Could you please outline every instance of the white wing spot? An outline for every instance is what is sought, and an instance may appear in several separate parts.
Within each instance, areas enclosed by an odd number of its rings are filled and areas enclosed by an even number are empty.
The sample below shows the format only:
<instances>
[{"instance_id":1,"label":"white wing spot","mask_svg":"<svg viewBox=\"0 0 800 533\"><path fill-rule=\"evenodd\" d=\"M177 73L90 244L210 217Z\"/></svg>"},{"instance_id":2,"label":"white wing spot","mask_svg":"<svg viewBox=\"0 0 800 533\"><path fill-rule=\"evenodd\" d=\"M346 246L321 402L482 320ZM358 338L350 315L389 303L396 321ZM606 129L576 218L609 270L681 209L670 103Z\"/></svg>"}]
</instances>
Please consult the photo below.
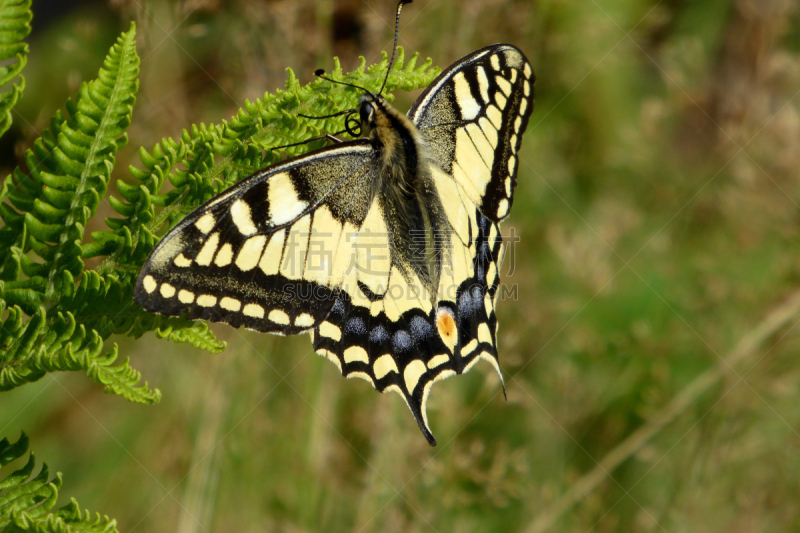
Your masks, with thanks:
<instances>
[{"instance_id":1,"label":"white wing spot","mask_svg":"<svg viewBox=\"0 0 800 533\"><path fill-rule=\"evenodd\" d=\"M187 258L181 253L173 259L173 263L178 267L184 268L188 267L192 264L192 260Z\"/></svg>"},{"instance_id":2,"label":"white wing spot","mask_svg":"<svg viewBox=\"0 0 800 533\"><path fill-rule=\"evenodd\" d=\"M481 107L472 95L467 81L462 72L460 72L453 78L455 86L456 100L460 109L463 120L472 120L480 114Z\"/></svg>"},{"instance_id":3,"label":"white wing spot","mask_svg":"<svg viewBox=\"0 0 800 533\"><path fill-rule=\"evenodd\" d=\"M211 213L207 213L199 218L195 223L196 228L204 234L210 233L214 226L216 222L214 217Z\"/></svg>"},{"instance_id":4,"label":"white wing spot","mask_svg":"<svg viewBox=\"0 0 800 533\"><path fill-rule=\"evenodd\" d=\"M527 108L527 100L524 100L524 98L521 102L519 111L520 115L524 115Z\"/></svg>"},{"instance_id":5,"label":"white wing spot","mask_svg":"<svg viewBox=\"0 0 800 533\"><path fill-rule=\"evenodd\" d=\"M489 287L493 286L498 274L497 273L497 268L495 263L491 262L488 268L486 280Z\"/></svg>"},{"instance_id":6,"label":"white wing spot","mask_svg":"<svg viewBox=\"0 0 800 533\"><path fill-rule=\"evenodd\" d=\"M363 372L351 372L346 376L348 379L353 378L358 378L363 379L371 383L374 387L375 385L371 377L367 374Z\"/></svg>"},{"instance_id":7,"label":"white wing spot","mask_svg":"<svg viewBox=\"0 0 800 533\"><path fill-rule=\"evenodd\" d=\"M195 260L199 266L209 266L219 243L219 232L216 232L206 241Z\"/></svg>"},{"instance_id":8,"label":"white wing spot","mask_svg":"<svg viewBox=\"0 0 800 533\"><path fill-rule=\"evenodd\" d=\"M213 262L218 266L222 267L226 266L230 264L233 258L233 251L232 247L230 243L224 243L220 248Z\"/></svg>"},{"instance_id":9,"label":"white wing spot","mask_svg":"<svg viewBox=\"0 0 800 533\"><path fill-rule=\"evenodd\" d=\"M150 275L146 275L143 280L143 286L146 292L149 294L153 293L156 289L158 285L154 277Z\"/></svg>"},{"instance_id":10,"label":"white wing spot","mask_svg":"<svg viewBox=\"0 0 800 533\"><path fill-rule=\"evenodd\" d=\"M502 113L495 105L491 105L487 107L486 113L488 117L494 126L499 130L502 124Z\"/></svg>"},{"instance_id":11,"label":"white wing spot","mask_svg":"<svg viewBox=\"0 0 800 533\"><path fill-rule=\"evenodd\" d=\"M427 416L427 402L430 391L434 381L430 381L425 384L423 390L421 404L421 411L423 418L425 428L430 432L429 422Z\"/></svg>"},{"instance_id":12,"label":"white wing spot","mask_svg":"<svg viewBox=\"0 0 800 533\"><path fill-rule=\"evenodd\" d=\"M478 345L478 341L475 339L473 339L462 348L461 353L462 357L467 357L476 349Z\"/></svg>"},{"instance_id":13,"label":"white wing spot","mask_svg":"<svg viewBox=\"0 0 800 533\"><path fill-rule=\"evenodd\" d=\"M369 360L367 352L362 347L358 346L352 346L344 350L343 356L346 363L358 362L362 362L369 365Z\"/></svg>"},{"instance_id":14,"label":"white wing spot","mask_svg":"<svg viewBox=\"0 0 800 533\"><path fill-rule=\"evenodd\" d=\"M503 199L498 202L497 215L498 219L506 216L508 212L508 209L509 203L507 199Z\"/></svg>"},{"instance_id":15,"label":"white wing spot","mask_svg":"<svg viewBox=\"0 0 800 533\"><path fill-rule=\"evenodd\" d=\"M487 316L487 317L491 317L494 309L493 308L493 304L492 300L491 295L487 292L484 297L484 305Z\"/></svg>"},{"instance_id":16,"label":"white wing spot","mask_svg":"<svg viewBox=\"0 0 800 533\"><path fill-rule=\"evenodd\" d=\"M258 265L263 272L268 275L273 275L278 273L280 269L281 260L285 237L285 229L282 229L271 236L266 248Z\"/></svg>"},{"instance_id":17,"label":"white wing spot","mask_svg":"<svg viewBox=\"0 0 800 533\"><path fill-rule=\"evenodd\" d=\"M237 199L232 205L230 209L230 213L233 221L236 226L241 233L246 236L250 236L257 232L257 229L252 219L251 209L249 204L245 201L241 199Z\"/></svg>"},{"instance_id":18,"label":"white wing spot","mask_svg":"<svg viewBox=\"0 0 800 533\"><path fill-rule=\"evenodd\" d=\"M323 322L319 328L320 334L325 337L333 339L335 341L341 341L341 329L337 326L329 322Z\"/></svg>"},{"instance_id":19,"label":"white wing spot","mask_svg":"<svg viewBox=\"0 0 800 533\"><path fill-rule=\"evenodd\" d=\"M220 307L226 310L237 312L241 309L241 301L230 297L223 297L220 301Z\"/></svg>"},{"instance_id":20,"label":"white wing spot","mask_svg":"<svg viewBox=\"0 0 800 533\"><path fill-rule=\"evenodd\" d=\"M176 292L176 288L168 283L163 283L160 288L161 295L165 298L170 298L174 296Z\"/></svg>"},{"instance_id":21,"label":"white wing spot","mask_svg":"<svg viewBox=\"0 0 800 533\"><path fill-rule=\"evenodd\" d=\"M313 316L307 313L301 313L295 320L295 326L300 327L309 327L314 324L314 320Z\"/></svg>"},{"instance_id":22,"label":"white wing spot","mask_svg":"<svg viewBox=\"0 0 800 533\"><path fill-rule=\"evenodd\" d=\"M305 201L300 200L288 173L284 172L275 175L270 178L268 184L268 198L272 224L277 226L285 224L293 220L306 210L308 205Z\"/></svg>"},{"instance_id":23,"label":"white wing spot","mask_svg":"<svg viewBox=\"0 0 800 533\"><path fill-rule=\"evenodd\" d=\"M510 197L512 192L511 187L512 189L512 181L510 176L505 179L505 190L506 196Z\"/></svg>"},{"instance_id":24,"label":"white wing spot","mask_svg":"<svg viewBox=\"0 0 800 533\"><path fill-rule=\"evenodd\" d=\"M526 61L524 68L523 72L524 72L526 78L530 78L532 73L532 70L529 64Z\"/></svg>"},{"instance_id":25,"label":"white wing spot","mask_svg":"<svg viewBox=\"0 0 800 533\"><path fill-rule=\"evenodd\" d=\"M478 81L480 93L484 103L489 103L489 83L488 78L484 69L479 66L476 70Z\"/></svg>"},{"instance_id":26,"label":"white wing spot","mask_svg":"<svg viewBox=\"0 0 800 533\"><path fill-rule=\"evenodd\" d=\"M427 369L425 365L421 360L417 359L407 365L404 371L404 380L409 394L412 394L418 383L421 376L425 373Z\"/></svg>"},{"instance_id":27,"label":"white wing spot","mask_svg":"<svg viewBox=\"0 0 800 533\"><path fill-rule=\"evenodd\" d=\"M480 342L488 343L491 344L492 340L490 330L487 324L484 322L478 326L478 338Z\"/></svg>"},{"instance_id":28,"label":"white wing spot","mask_svg":"<svg viewBox=\"0 0 800 533\"><path fill-rule=\"evenodd\" d=\"M216 305L217 300L216 296L206 294L200 295L197 299L197 305L205 307L211 307Z\"/></svg>"},{"instance_id":29,"label":"white wing spot","mask_svg":"<svg viewBox=\"0 0 800 533\"><path fill-rule=\"evenodd\" d=\"M499 75L495 77L495 81L505 95L510 95L512 87L508 80L503 77Z\"/></svg>"},{"instance_id":30,"label":"white wing spot","mask_svg":"<svg viewBox=\"0 0 800 533\"><path fill-rule=\"evenodd\" d=\"M247 239L238 254L236 260L236 266L243 271L248 271L254 269L259 262L261 254L266 242L266 236L262 235L258 235Z\"/></svg>"},{"instance_id":31,"label":"white wing spot","mask_svg":"<svg viewBox=\"0 0 800 533\"><path fill-rule=\"evenodd\" d=\"M516 159L514 155L509 156L508 164L509 178L507 178L507 183L506 187L507 191L507 196L511 195L510 189L511 181L510 176L514 174Z\"/></svg>"},{"instance_id":32,"label":"white wing spot","mask_svg":"<svg viewBox=\"0 0 800 533\"><path fill-rule=\"evenodd\" d=\"M377 379L381 379L389 373L394 372L399 374L396 364L390 354L384 354L376 360L373 366L374 373Z\"/></svg>"},{"instance_id":33,"label":"white wing spot","mask_svg":"<svg viewBox=\"0 0 800 533\"><path fill-rule=\"evenodd\" d=\"M195 296L193 292L186 290L181 289L178 294L178 300L182 303L187 304L191 304L194 300Z\"/></svg>"},{"instance_id":34,"label":"white wing spot","mask_svg":"<svg viewBox=\"0 0 800 533\"><path fill-rule=\"evenodd\" d=\"M265 313L264 309L261 305L250 303L245 305L242 311L243 314L254 318L263 318Z\"/></svg>"},{"instance_id":35,"label":"white wing spot","mask_svg":"<svg viewBox=\"0 0 800 533\"><path fill-rule=\"evenodd\" d=\"M442 365L449 361L449 356L446 354L440 354L433 357L427 364L428 368L432 369Z\"/></svg>"},{"instance_id":36,"label":"white wing spot","mask_svg":"<svg viewBox=\"0 0 800 533\"><path fill-rule=\"evenodd\" d=\"M513 69L511 71L510 81L512 84L515 83L517 76L517 71Z\"/></svg>"},{"instance_id":37,"label":"white wing spot","mask_svg":"<svg viewBox=\"0 0 800 533\"><path fill-rule=\"evenodd\" d=\"M520 129L522 120L521 116L518 116L515 120L514 125L514 129L516 133L518 133Z\"/></svg>"},{"instance_id":38,"label":"white wing spot","mask_svg":"<svg viewBox=\"0 0 800 533\"><path fill-rule=\"evenodd\" d=\"M524 81L523 86L523 90L524 94L526 97L530 95L530 85L528 81Z\"/></svg>"},{"instance_id":39,"label":"white wing spot","mask_svg":"<svg viewBox=\"0 0 800 533\"><path fill-rule=\"evenodd\" d=\"M507 98L500 92L498 91L494 94L497 105L500 109L506 108L505 107L507 102Z\"/></svg>"},{"instance_id":40,"label":"white wing spot","mask_svg":"<svg viewBox=\"0 0 800 533\"><path fill-rule=\"evenodd\" d=\"M269 313L268 318L269 320L277 324L284 325L290 325L290 319L289 315L285 312L278 309L274 309Z\"/></svg>"},{"instance_id":41,"label":"white wing spot","mask_svg":"<svg viewBox=\"0 0 800 533\"><path fill-rule=\"evenodd\" d=\"M497 55L493 55L490 60L491 64L494 69L498 71L500 70L500 66L499 59Z\"/></svg>"}]
</instances>

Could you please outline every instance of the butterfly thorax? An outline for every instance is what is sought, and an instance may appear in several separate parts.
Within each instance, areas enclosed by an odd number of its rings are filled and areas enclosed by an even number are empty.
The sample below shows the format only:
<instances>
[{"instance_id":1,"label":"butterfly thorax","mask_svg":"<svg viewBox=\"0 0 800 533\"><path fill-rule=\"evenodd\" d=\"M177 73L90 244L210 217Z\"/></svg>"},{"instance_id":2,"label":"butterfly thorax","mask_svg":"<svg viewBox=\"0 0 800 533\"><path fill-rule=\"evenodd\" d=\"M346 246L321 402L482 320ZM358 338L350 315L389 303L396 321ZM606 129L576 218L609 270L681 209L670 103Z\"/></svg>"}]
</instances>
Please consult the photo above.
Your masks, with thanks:
<instances>
[{"instance_id":1,"label":"butterfly thorax","mask_svg":"<svg viewBox=\"0 0 800 533\"><path fill-rule=\"evenodd\" d=\"M373 190L381 200L387 227L391 233L391 253L393 262L406 276L415 275L427 286L431 299L435 299L442 263L446 258L445 251L449 242L450 227L447 221L432 179L430 169L431 163L425 141L414 124L406 116L395 109L381 96L369 93L362 96L359 104L362 132L370 141L377 152L379 168Z\"/></svg>"},{"instance_id":2,"label":"butterfly thorax","mask_svg":"<svg viewBox=\"0 0 800 533\"><path fill-rule=\"evenodd\" d=\"M398 186L411 190L414 186L415 177L419 171L420 154L424 149L418 130L410 120L391 106L383 97L369 93L361 97L359 105L359 112L361 121L362 135L368 138L379 152L384 176L388 180L394 181Z\"/></svg>"}]
</instances>

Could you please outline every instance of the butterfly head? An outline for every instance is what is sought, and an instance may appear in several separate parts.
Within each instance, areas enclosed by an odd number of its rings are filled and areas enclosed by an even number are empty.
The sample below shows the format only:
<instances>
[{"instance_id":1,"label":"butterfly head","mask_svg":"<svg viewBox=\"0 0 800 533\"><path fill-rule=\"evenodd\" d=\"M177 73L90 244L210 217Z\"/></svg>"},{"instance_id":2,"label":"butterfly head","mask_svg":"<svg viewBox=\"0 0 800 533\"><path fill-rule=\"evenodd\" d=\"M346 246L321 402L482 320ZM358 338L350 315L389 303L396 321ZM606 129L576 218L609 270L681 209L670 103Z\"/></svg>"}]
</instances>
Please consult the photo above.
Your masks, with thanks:
<instances>
[{"instance_id":1,"label":"butterfly head","mask_svg":"<svg viewBox=\"0 0 800 533\"><path fill-rule=\"evenodd\" d=\"M359 98L358 110L360 122L360 134L365 137L371 137L379 126L380 118L380 109L385 108L386 101L383 97L367 91Z\"/></svg>"}]
</instances>

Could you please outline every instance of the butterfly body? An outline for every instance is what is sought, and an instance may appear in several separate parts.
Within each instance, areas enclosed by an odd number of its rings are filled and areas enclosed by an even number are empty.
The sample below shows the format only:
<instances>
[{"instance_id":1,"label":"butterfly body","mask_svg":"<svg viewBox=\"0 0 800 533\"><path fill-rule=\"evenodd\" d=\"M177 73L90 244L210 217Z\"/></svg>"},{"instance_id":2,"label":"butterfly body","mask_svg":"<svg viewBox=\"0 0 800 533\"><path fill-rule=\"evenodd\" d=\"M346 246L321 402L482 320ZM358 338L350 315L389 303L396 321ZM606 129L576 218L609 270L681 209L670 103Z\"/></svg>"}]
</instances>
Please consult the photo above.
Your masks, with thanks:
<instances>
[{"instance_id":1,"label":"butterfly body","mask_svg":"<svg viewBox=\"0 0 800 533\"><path fill-rule=\"evenodd\" d=\"M310 332L315 351L331 360L345 376L368 380L378 391L396 391L407 403L427 440L435 445L424 407L433 382L467 371L480 359L488 361L498 372L495 305L499 282L498 269L502 244L498 223L508 215L516 183L517 153L532 107L533 72L523 54L511 45L494 45L473 53L451 66L423 93L406 116L397 111L381 96L366 92L357 106L363 138L340 143L262 170L204 204L169 231L152 252L141 272L135 290L136 301L147 309L166 314L182 314L278 334Z\"/></svg>"}]
</instances>

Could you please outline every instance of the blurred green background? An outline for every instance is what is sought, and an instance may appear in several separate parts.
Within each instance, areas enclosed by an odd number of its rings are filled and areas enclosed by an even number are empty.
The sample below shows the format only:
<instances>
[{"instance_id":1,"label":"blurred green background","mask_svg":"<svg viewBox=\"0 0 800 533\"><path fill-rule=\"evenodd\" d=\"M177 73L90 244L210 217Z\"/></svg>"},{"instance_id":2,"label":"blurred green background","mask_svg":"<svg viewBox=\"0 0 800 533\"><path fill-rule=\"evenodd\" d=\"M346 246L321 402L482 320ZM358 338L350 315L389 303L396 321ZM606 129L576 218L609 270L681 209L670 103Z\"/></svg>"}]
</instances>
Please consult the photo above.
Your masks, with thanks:
<instances>
[{"instance_id":1,"label":"blurred green background","mask_svg":"<svg viewBox=\"0 0 800 533\"><path fill-rule=\"evenodd\" d=\"M164 398L156 407L129 404L102 391L83 375L56 375L1 395L0 435L16 439L20 430L29 432L36 455L65 476L61 502L73 495L84 507L115 517L123 532L554 531L800 531L800 369L798 324L800 156L800 8L790 0L468 0L463 2L418 0L402 13L400 44L443 67L487 43L510 42L526 52L537 74L535 109L523 143L515 207L502 229L519 237L500 274L518 297L499 303L499 350L509 396L507 402L489 365L436 385L427 407L439 446L430 449L398 396L378 394L364 381L342 379L334 366L313 354L308 337L282 338L214 326L230 348L218 357L148 337L114 340ZM337 54L348 71L362 54L372 64L391 46L395 1L125 0L52 4L36 0L25 94L10 132L0 144L0 168L4 176L82 81L92 79L116 36L136 20L142 79L128 146L119 153L114 179L127 179L127 165L138 163L138 149L198 122L221 122L249 100L283 87L288 66L306 83ZM405 110L416 95L398 94L397 105Z\"/></svg>"}]
</instances>

